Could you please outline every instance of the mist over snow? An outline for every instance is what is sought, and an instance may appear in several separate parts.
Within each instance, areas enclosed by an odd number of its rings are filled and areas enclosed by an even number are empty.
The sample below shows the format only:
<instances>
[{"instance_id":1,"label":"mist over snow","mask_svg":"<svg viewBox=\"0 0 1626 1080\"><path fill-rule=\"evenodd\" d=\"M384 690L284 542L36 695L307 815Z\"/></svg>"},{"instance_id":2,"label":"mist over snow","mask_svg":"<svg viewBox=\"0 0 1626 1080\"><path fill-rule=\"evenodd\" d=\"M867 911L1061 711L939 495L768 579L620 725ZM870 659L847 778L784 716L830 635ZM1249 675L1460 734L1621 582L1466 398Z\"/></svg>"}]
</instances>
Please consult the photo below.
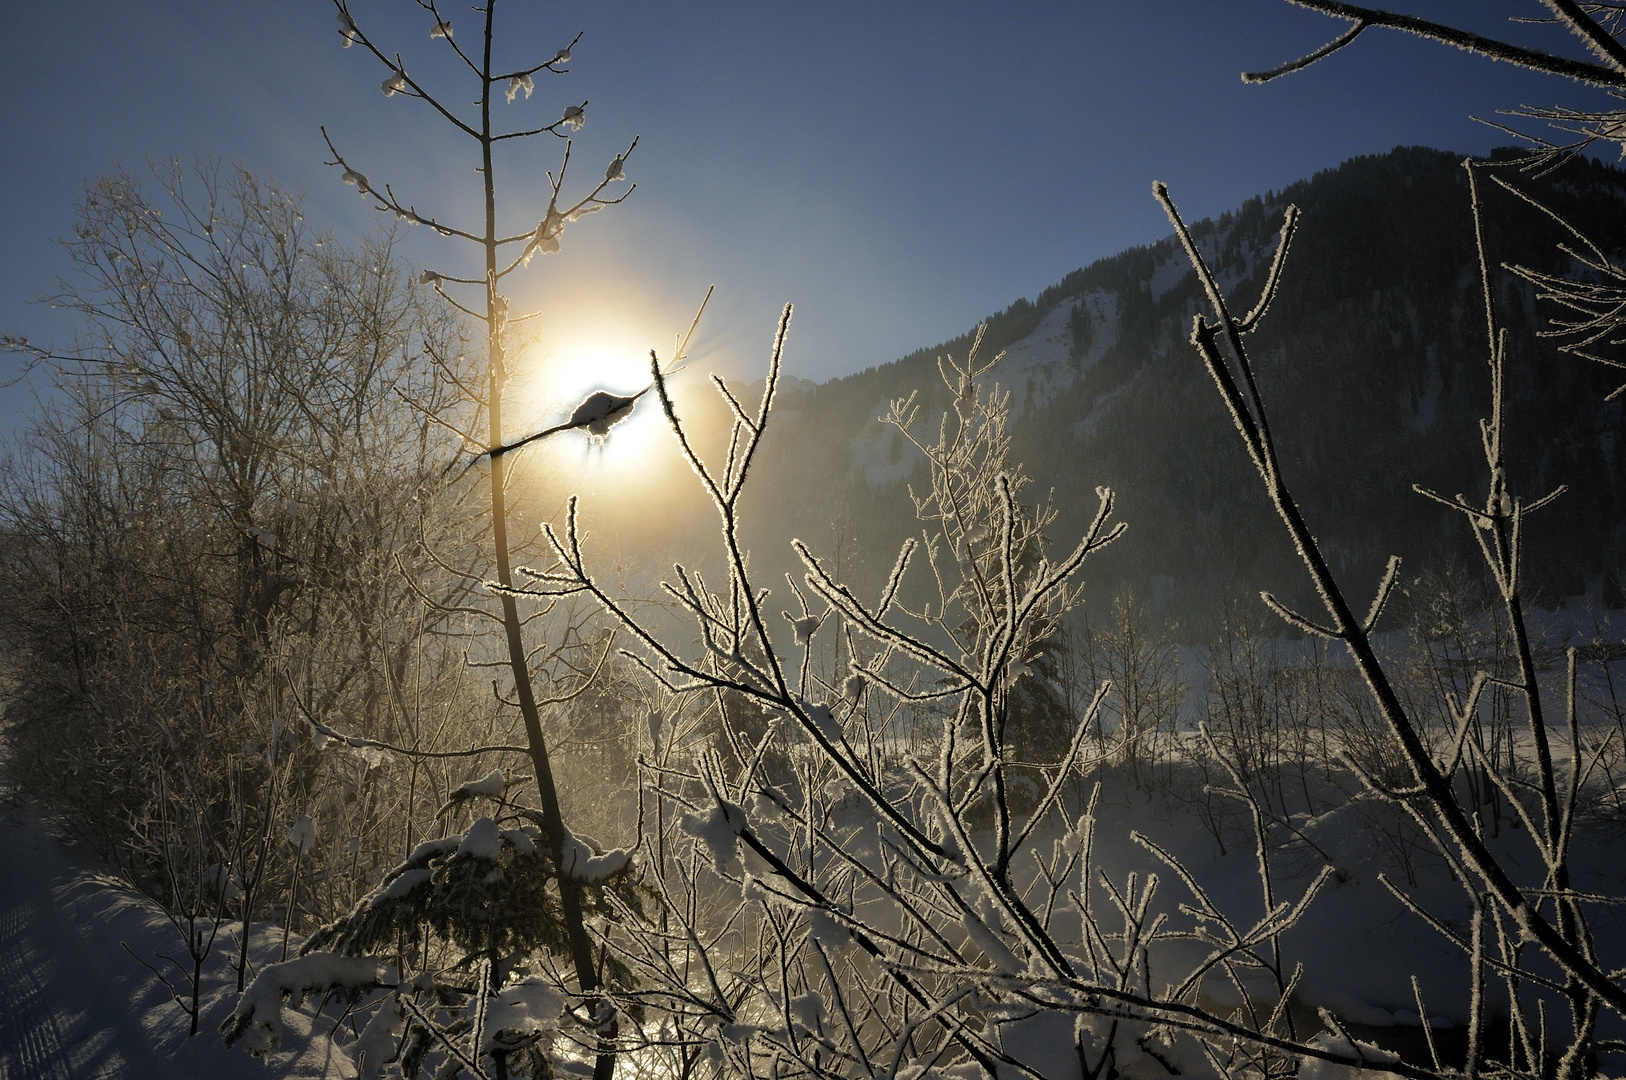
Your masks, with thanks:
<instances>
[{"instance_id":1,"label":"mist over snow","mask_svg":"<svg viewBox=\"0 0 1626 1080\"><path fill-rule=\"evenodd\" d=\"M10 13L0 231L0 779L0 1080L266 1076L329 1080L1355 1080L1573 1080L1618 1074L1626 1052L1626 415L1625 17L1611 4L1423 0L1407 15L1322 0L1021 7L688 5L347 0L141 7L96 1Z\"/></svg>"}]
</instances>

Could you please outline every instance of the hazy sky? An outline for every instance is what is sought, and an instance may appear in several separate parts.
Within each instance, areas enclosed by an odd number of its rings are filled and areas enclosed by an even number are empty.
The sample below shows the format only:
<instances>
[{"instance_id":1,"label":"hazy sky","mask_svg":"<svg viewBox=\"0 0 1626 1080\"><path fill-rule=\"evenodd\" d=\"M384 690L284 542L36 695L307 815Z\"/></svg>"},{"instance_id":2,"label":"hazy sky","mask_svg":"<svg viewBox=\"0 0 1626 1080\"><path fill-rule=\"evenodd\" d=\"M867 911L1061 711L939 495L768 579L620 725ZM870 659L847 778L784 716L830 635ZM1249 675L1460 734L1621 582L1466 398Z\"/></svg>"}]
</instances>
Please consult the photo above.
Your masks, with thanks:
<instances>
[{"instance_id":1,"label":"hazy sky","mask_svg":"<svg viewBox=\"0 0 1626 1080\"><path fill-rule=\"evenodd\" d=\"M500 2L501 54L516 64L544 59L582 30L568 76L539 79L534 96L499 111L522 125L552 121L566 102L591 99L572 172L587 181L635 134L642 139L627 171L639 188L626 205L570 227L561 254L540 260L516 291L546 311L544 336L606 338L635 349L670 341L709 283L719 287L699 354L704 365L752 377L764 359L779 305L796 301L788 371L816 380L857 370L946 339L1077 267L1169 232L1148 187L1163 178L1191 219L1217 213L1352 156L1412 143L1480 153L1509 138L1468 118L1517 105L1599 100L1562 83L1377 30L1316 68L1263 88L1243 86L1237 73L1289 60L1337 34L1344 25L1273 0L864 3ZM69 232L82 185L107 170L172 157L215 156L271 175L308 197L307 217L350 236L371 226L367 204L323 165L322 123L360 170L434 212L478 228L474 147L414 101L380 94L381 66L361 49L342 50L331 4L316 0L7 0L0 82L4 153L0 155L0 331L65 343L72 329L60 314L30 303L65 265L55 240ZM413 75L445 76L449 102L473 99L427 35L433 20L411 0L353 0L357 20L404 56ZM1510 27L1508 15L1541 13L1535 0L1410 0L1403 9L1576 54L1580 50L1552 27ZM499 162L497 174L515 226L534 223L559 145L544 145ZM463 265L451 245L419 228L409 244L414 259L449 271ZM449 6L459 42L475 41L479 15ZM0 406L6 427L26 390L11 388Z\"/></svg>"}]
</instances>

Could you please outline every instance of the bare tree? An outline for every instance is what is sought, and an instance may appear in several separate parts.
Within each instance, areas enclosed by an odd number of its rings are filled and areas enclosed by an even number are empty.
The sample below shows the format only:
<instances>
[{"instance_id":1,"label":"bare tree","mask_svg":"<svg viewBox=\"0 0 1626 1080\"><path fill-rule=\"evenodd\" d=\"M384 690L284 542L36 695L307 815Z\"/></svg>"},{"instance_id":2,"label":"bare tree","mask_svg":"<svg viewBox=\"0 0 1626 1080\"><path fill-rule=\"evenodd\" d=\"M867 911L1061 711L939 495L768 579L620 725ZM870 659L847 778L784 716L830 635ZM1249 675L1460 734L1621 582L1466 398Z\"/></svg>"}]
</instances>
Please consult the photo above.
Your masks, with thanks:
<instances>
[{"instance_id":1,"label":"bare tree","mask_svg":"<svg viewBox=\"0 0 1626 1080\"><path fill-rule=\"evenodd\" d=\"M422 647L422 594L451 598L466 586L421 563L410 586L399 565L420 534L421 511L450 533L461 527L455 497L443 480L446 436L405 401L434 401L440 384L419 358L425 349L453 356L459 332L431 292L413 288L389 231L350 247L307 226L298 200L271 182L214 164L163 163L148 182L121 172L89 187L68 252L75 268L53 298L83 319L76 350L31 350L57 379L57 398L37 415L20 456L8 463L0 493L10 557L0 571L4 631L21 675L5 706L11 780L66 821L189 925L209 909L209 931L182 937L212 946L224 910L239 915L238 979L248 970L249 927L292 864L267 838L288 826L281 809L342 801L330 770L293 716L291 695L356 717L365 731L387 730L385 683L410 671L419 684L456 685L457 653ZM386 787L367 797L396 805Z\"/></svg>"},{"instance_id":2,"label":"bare tree","mask_svg":"<svg viewBox=\"0 0 1626 1080\"><path fill-rule=\"evenodd\" d=\"M1571 848L1583 787L1596 758L1582 743L1576 710L1573 651L1564 720L1570 749L1567 769L1555 760L1520 585L1524 518L1559 495L1562 489L1528 501L1513 490L1502 448L1506 335L1497 326L1482 231L1478 231L1487 323L1492 413L1481 425L1488 484L1483 504L1416 490L1464 515L1478 540L1489 574L1504 607L1516 671L1501 679L1522 705L1535 780L1526 783L1492 758L1478 722L1483 692L1494 675L1481 671L1464 696L1449 695L1453 737L1438 755L1404 702L1373 642L1372 632L1398 577L1398 560L1392 560L1365 617L1357 615L1321 551L1278 465L1277 448L1243 337L1262 319L1280 283L1298 212L1289 207L1264 295L1246 316L1232 312L1162 184L1154 186L1206 291L1213 316L1195 316L1191 338L1228 408L1270 498L1303 559L1325 611L1325 622L1290 610L1266 593L1265 602L1293 627L1343 644L1359 671L1409 774L1402 782L1362 772L1367 787L1406 810L1453 869L1475 910L1470 940L1462 940L1391 885L1394 894L1469 952L1471 968L1469 1075L1481 1067L1484 979L1500 973L1506 983L1516 1040L1504 1067L1539 1072L1545 1028L1520 1011L1519 986L1532 984L1561 990L1569 1005L1573 1032L1559 1068L1563 1076L1581 1075L1599 1051L1594 1035L1599 1008L1626 1011L1626 989L1599 963L1587 925L1587 898L1570 883ZM1476 762L1523 821L1542 858L1541 882L1519 885L1512 871L1487 845L1484 818L1470 814L1457 797L1453 780L1466 762ZM1532 972L1521 956L1524 941L1534 942L1564 973L1562 984ZM1475 166L1467 162L1476 228L1480 215Z\"/></svg>"},{"instance_id":3,"label":"bare tree","mask_svg":"<svg viewBox=\"0 0 1626 1080\"><path fill-rule=\"evenodd\" d=\"M469 464L484 460L490 469L490 545L500 613L470 612L473 617L491 621L500 636L541 809L538 820L558 894L558 920L572 965L574 989L593 1016L606 957L595 948L587 927L586 895L581 881L570 874L575 841L562 816L553 751L544 733L534 665L512 583L514 569L509 531L508 456L544 436L579 429L600 438L632 409L638 396L622 398L602 392L589 397L567 420L542 432L515 439L506 437L503 419L504 394L513 377L509 358L518 325L532 316L511 311L505 281L536 257L558 252L567 225L626 198L624 165L638 143L634 138L576 198L563 195L573 146L567 135L584 125L586 102L568 104L549 122L503 126L493 113L532 95L536 76L565 74L580 35L558 48L507 67L494 56L498 45L495 1L482 7L483 26L471 50L457 40L450 18L431 0L421 0L431 37L452 54L474 82L474 113L466 116L453 100L412 75L400 54L388 51L354 18L345 0L334 0L344 46L358 45L384 66L383 94L419 100L468 141L478 156L481 179L479 224L464 228L446 214L424 212L388 184L373 184L329 142L334 168L379 210L471 245L480 257L480 273L466 276L429 270L421 278L458 310L483 326L486 364L482 379L472 380L443 364L445 376L479 411L477 423L455 428L469 450L480 449ZM558 174L548 173L547 201L536 224L515 228L499 213L497 152L526 139L554 137L565 141ZM613 1010L604 1010L595 1067L596 1080L609 1080L615 1064L616 1019ZM584 691L586 681L572 681L569 697ZM466 289L476 298L465 302L453 294ZM489 972L493 993L503 982ZM472 1062L483 1052L476 1045Z\"/></svg>"}]
</instances>

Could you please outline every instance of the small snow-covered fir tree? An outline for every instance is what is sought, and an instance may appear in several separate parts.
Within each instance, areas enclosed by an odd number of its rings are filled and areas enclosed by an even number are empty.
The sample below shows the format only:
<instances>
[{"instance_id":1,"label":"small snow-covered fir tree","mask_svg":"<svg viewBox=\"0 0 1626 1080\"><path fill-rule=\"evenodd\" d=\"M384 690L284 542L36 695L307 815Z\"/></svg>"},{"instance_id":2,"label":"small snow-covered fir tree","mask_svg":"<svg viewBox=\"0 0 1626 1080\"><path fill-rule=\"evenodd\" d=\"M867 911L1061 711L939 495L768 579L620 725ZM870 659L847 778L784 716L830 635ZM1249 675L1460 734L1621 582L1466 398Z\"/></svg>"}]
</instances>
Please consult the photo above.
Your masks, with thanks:
<instances>
[{"instance_id":1,"label":"small snow-covered fir tree","mask_svg":"<svg viewBox=\"0 0 1626 1080\"><path fill-rule=\"evenodd\" d=\"M386 1064L397 1063L403 1076L416 1077L431 1063L447 1076L464 1067L474 1075L549 1077L576 1064L587 1070L609 1016L598 1002L570 993L571 975L558 961L569 954L569 928L561 902L561 880L574 883L589 919L602 923L618 919L623 911L643 912L645 898L636 885L629 851L603 850L591 838L570 836L562 869L544 843L539 812L516 806L505 797L514 785L496 772L456 789L442 812L466 817L485 810L464 829L420 844L347 914L307 938L298 958L265 968L245 993L224 1029L229 1044L242 1040L253 1053L266 1054L278 1043L282 1010L316 993L343 995L368 1021L350 1047L363 1076L382 1076ZM609 983L628 986L633 978L613 953L605 952L603 976Z\"/></svg>"}]
</instances>

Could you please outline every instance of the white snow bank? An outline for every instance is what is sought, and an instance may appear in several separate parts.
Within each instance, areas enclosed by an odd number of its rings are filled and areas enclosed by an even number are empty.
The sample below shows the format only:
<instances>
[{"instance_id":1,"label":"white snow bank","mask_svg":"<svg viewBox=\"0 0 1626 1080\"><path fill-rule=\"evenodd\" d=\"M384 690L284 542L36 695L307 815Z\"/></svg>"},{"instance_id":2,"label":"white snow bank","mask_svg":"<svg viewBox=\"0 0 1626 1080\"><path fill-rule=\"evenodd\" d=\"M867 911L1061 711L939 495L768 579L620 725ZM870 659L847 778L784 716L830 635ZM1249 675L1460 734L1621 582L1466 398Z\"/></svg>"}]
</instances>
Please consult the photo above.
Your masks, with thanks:
<instances>
[{"instance_id":1,"label":"white snow bank","mask_svg":"<svg viewBox=\"0 0 1626 1080\"><path fill-rule=\"evenodd\" d=\"M255 1056L262 1056L278 1045L282 1035L282 1011L284 999L297 1011L309 994L334 990L349 998L381 984L384 975L380 961L370 957L350 957L318 952L265 967L259 973L239 1000L232 1016L223 1027L229 1045L246 1038L246 1048Z\"/></svg>"},{"instance_id":2,"label":"white snow bank","mask_svg":"<svg viewBox=\"0 0 1626 1080\"><path fill-rule=\"evenodd\" d=\"M1381 1049L1371 1044L1323 1031L1307 1041L1310 1046L1335 1053L1352 1056L1375 1065L1396 1063L1401 1060L1398 1055ZM1318 1058L1303 1057L1298 1074L1299 1080L1382 1080L1395 1077L1394 1073L1363 1070L1334 1064Z\"/></svg>"}]
</instances>

